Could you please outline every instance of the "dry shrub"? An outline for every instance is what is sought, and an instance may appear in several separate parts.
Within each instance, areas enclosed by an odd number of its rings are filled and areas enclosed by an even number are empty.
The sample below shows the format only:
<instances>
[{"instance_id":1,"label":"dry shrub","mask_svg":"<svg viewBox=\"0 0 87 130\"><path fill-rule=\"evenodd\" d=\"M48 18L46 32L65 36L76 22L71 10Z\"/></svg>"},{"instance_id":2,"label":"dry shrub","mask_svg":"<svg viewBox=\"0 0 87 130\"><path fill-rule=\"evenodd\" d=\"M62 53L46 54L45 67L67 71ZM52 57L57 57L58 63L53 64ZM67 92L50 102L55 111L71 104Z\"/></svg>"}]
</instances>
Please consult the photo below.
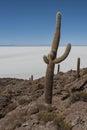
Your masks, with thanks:
<instances>
[{"instance_id":1,"label":"dry shrub","mask_svg":"<svg viewBox=\"0 0 87 130\"><path fill-rule=\"evenodd\" d=\"M31 102L31 98L30 100L27 96L23 96L19 98L18 101L19 105L25 105Z\"/></svg>"},{"instance_id":2,"label":"dry shrub","mask_svg":"<svg viewBox=\"0 0 87 130\"><path fill-rule=\"evenodd\" d=\"M56 125L58 130L72 130L72 128L71 124L65 122L64 120L64 116L59 114L48 112L47 112L43 111L45 112L41 112L38 114L38 118L41 122L42 120L45 124L46 123L50 121L53 121L53 124Z\"/></svg>"},{"instance_id":3,"label":"dry shrub","mask_svg":"<svg viewBox=\"0 0 87 130\"><path fill-rule=\"evenodd\" d=\"M46 122L50 121L54 120L54 117L57 116L53 113L44 111L45 112L40 112L38 115L38 120L43 121L44 123L48 123Z\"/></svg>"}]
</instances>

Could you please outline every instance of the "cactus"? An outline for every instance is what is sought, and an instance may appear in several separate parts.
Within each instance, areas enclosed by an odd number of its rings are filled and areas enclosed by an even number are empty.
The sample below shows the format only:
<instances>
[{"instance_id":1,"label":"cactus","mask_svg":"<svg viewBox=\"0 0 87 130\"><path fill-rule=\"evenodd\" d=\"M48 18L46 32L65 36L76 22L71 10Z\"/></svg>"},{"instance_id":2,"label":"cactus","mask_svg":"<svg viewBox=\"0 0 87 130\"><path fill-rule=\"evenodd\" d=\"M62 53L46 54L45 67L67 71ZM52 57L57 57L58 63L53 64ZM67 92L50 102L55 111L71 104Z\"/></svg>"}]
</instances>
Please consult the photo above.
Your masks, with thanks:
<instances>
[{"instance_id":1,"label":"cactus","mask_svg":"<svg viewBox=\"0 0 87 130\"><path fill-rule=\"evenodd\" d=\"M80 76L80 58L78 58L77 61L77 78L81 77Z\"/></svg>"},{"instance_id":2,"label":"cactus","mask_svg":"<svg viewBox=\"0 0 87 130\"><path fill-rule=\"evenodd\" d=\"M53 44L52 42L51 52L47 55L49 56L45 56L43 57L44 61L47 65L46 75L45 80L45 102L48 104L52 104L52 97L53 83L54 70L55 64L57 64L64 60L65 58L66 60L66 56L67 57L69 53L71 48L71 44L68 44L65 51L63 55L57 58L56 59L57 54L57 50L59 45L60 38L60 34L61 20L61 13L57 13L56 18L56 30L54 35Z\"/></svg>"},{"instance_id":3,"label":"cactus","mask_svg":"<svg viewBox=\"0 0 87 130\"><path fill-rule=\"evenodd\" d=\"M57 75L59 73L60 69L60 64L58 64Z\"/></svg>"},{"instance_id":4,"label":"cactus","mask_svg":"<svg viewBox=\"0 0 87 130\"><path fill-rule=\"evenodd\" d=\"M33 81L33 75L31 75L32 76L28 79L32 81Z\"/></svg>"}]
</instances>

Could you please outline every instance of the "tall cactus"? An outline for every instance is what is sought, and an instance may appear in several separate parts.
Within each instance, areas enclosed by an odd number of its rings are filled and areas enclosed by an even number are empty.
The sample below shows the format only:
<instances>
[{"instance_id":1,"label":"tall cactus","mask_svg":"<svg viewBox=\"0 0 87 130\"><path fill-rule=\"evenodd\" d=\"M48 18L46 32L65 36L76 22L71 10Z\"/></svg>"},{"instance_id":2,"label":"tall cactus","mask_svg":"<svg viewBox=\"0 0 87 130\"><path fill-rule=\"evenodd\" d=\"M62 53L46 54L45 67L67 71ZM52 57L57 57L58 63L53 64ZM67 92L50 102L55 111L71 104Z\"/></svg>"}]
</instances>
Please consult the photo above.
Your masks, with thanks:
<instances>
[{"instance_id":1,"label":"tall cactus","mask_svg":"<svg viewBox=\"0 0 87 130\"><path fill-rule=\"evenodd\" d=\"M57 64L64 60L65 58L66 60L66 56L67 57L69 53L71 48L71 44L68 44L64 53L61 57L56 58L57 54L57 50L59 45L60 38L60 34L61 20L61 13L57 13L56 18L56 30L54 35L53 44L52 42L51 52L47 55L49 56L45 56L43 57L44 61L47 65L46 75L45 80L45 101L47 104L51 104L52 102L52 97L53 83L54 70L55 64Z\"/></svg>"}]
</instances>

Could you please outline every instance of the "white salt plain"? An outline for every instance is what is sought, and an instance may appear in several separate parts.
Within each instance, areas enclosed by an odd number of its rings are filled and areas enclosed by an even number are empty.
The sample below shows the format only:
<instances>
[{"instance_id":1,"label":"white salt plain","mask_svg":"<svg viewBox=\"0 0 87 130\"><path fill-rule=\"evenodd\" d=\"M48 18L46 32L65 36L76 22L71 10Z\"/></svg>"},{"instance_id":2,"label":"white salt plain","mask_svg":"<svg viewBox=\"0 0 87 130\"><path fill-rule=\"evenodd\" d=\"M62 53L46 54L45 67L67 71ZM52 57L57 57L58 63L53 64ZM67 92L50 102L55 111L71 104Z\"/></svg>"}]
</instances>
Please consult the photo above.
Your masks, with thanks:
<instances>
[{"instance_id":1,"label":"white salt plain","mask_svg":"<svg viewBox=\"0 0 87 130\"><path fill-rule=\"evenodd\" d=\"M39 78L43 76L45 76L46 69L46 65L43 60L43 56L48 54L50 51L50 47L42 46L38 47L0 47L0 78L7 77L14 78L18 78L29 79L31 76L32 74L34 77L34 79ZM60 70L64 72L68 71L72 69L72 70L76 70L77 62L77 58L80 57L81 61L81 68L83 68L87 67L87 46L72 46L71 51L68 57L64 61L60 63ZM59 47L58 52L58 57L62 55L63 54L65 50L65 46L61 47ZM57 64L55 67L55 74L57 71Z\"/></svg>"}]
</instances>

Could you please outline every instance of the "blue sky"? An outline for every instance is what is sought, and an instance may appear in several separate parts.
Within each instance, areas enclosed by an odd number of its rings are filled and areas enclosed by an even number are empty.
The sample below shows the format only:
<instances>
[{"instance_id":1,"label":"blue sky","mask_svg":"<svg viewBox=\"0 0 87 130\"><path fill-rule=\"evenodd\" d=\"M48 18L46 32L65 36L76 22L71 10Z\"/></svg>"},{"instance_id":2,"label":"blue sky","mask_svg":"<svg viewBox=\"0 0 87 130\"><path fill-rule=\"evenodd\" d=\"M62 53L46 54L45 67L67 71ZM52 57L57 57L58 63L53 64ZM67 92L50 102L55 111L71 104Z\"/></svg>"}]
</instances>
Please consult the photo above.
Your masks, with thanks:
<instances>
[{"instance_id":1,"label":"blue sky","mask_svg":"<svg viewBox=\"0 0 87 130\"><path fill-rule=\"evenodd\" d=\"M61 32L61 36L60 45L66 45L68 42L72 44L73 45L87 45L87 0L0 0L0 45L31 45L35 46L42 45L50 45L52 44L53 36L54 36L56 19L56 13L61 11L62 15Z\"/></svg>"}]
</instances>

